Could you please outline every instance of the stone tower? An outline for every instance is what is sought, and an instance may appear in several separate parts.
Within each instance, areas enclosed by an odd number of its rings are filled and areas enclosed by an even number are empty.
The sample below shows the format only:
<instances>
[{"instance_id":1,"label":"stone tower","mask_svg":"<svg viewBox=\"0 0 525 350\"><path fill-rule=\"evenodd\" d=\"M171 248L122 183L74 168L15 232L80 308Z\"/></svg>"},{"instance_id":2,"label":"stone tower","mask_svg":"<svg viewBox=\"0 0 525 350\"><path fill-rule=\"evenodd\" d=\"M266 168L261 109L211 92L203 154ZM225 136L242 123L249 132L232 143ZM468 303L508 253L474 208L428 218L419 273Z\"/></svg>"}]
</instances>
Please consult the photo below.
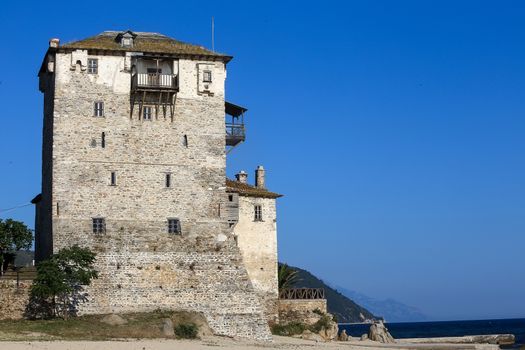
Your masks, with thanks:
<instances>
[{"instance_id":1,"label":"stone tower","mask_svg":"<svg viewBox=\"0 0 525 350\"><path fill-rule=\"evenodd\" d=\"M225 102L226 65L231 57L178 41L160 34L127 31L122 32L105 32L83 40L61 45L58 39L52 39L39 73L40 89L44 95L43 163L41 196L36 204L36 260L41 260L62 248L77 244L97 252L97 267L101 276L88 288L89 301L81 306L81 314L146 311L162 308L202 312L216 334L269 340L269 328L221 206L226 202L226 148L244 140L244 128L240 120L245 109ZM225 123L225 111L232 116L233 123Z\"/></svg>"}]
</instances>

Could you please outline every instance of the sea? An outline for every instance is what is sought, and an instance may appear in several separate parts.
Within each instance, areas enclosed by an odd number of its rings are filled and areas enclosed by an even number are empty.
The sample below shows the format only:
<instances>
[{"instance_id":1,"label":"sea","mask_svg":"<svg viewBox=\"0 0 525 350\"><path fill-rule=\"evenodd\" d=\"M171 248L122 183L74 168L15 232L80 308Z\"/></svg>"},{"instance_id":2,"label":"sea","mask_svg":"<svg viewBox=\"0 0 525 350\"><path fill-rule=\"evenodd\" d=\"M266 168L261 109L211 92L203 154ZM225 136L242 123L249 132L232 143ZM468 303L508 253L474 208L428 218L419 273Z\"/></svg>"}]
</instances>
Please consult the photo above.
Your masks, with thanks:
<instances>
[{"instance_id":1,"label":"sea","mask_svg":"<svg viewBox=\"0 0 525 350\"><path fill-rule=\"evenodd\" d=\"M516 338L516 345L501 347L508 349L518 349L525 346L525 319L505 319L483 320L453 321L420 322L390 323L385 324L392 336L397 339L406 338L450 337L472 335L503 334L514 334ZM339 330L346 329L347 334L356 337L368 332L370 324L339 324Z\"/></svg>"}]
</instances>

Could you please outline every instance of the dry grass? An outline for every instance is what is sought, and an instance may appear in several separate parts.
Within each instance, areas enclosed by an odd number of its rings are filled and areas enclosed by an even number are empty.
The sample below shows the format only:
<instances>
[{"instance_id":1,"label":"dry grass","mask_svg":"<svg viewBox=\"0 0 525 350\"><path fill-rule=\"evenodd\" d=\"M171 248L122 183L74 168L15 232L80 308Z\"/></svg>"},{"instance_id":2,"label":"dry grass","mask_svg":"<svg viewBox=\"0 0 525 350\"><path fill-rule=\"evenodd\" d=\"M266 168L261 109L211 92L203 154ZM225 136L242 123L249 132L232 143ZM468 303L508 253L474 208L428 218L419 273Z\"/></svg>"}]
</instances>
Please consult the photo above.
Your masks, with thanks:
<instances>
[{"instance_id":1,"label":"dry grass","mask_svg":"<svg viewBox=\"0 0 525 350\"><path fill-rule=\"evenodd\" d=\"M110 326L100 321L106 315L91 315L83 316L66 320L57 319L49 320L6 320L0 321L0 341L54 340L101 340L124 339L128 338L139 339L168 338L162 334L162 326L164 318L172 318L174 312L162 311L157 311L149 313L137 313L121 315L129 322L124 325Z\"/></svg>"}]
</instances>

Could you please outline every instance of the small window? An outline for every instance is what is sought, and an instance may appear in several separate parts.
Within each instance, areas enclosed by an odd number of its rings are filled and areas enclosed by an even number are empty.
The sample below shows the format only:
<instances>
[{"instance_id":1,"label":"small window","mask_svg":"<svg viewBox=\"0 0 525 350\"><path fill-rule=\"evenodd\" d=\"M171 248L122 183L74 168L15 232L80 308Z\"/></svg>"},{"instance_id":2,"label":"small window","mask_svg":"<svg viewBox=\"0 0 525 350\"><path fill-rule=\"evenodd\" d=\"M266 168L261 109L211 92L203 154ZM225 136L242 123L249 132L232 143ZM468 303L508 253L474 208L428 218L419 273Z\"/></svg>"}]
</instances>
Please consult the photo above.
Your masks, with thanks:
<instances>
[{"instance_id":1,"label":"small window","mask_svg":"<svg viewBox=\"0 0 525 350\"><path fill-rule=\"evenodd\" d=\"M254 221L263 221L262 214L262 206L260 205L255 205L254 208Z\"/></svg>"},{"instance_id":2,"label":"small window","mask_svg":"<svg viewBox=\"0 0 525 350\"><path fill-rule=\"evenodd\" d=\"M203 82L211 83L212 81L212 72L209 70L204 70L203 73Z\"/></svg>"},{"instance_id":3,"label":"small window","mask_svg":"<svg viewBox=\"0 0 525 350\"><path fill-rule=\"evenodd\" d=\"M171 186L171 174L169 173L168 172L165 176L165 184L166 188L170 188Z\"/></svg>"},{"instance_id":4,"label":"small window","mask_svg":"<svg viewBox=\"0 0 525 350\"><path fill-rule=\"evenodd\" d=\"M105 148L105 143L106 145L105 138L105 132L102 132L101 135L101 147L104 148Z\"/></svg>"},{"instance_id":5,"label":"small window","mask_svg":"<svg viewBox=\"0 0 525 350\"><path fill-rule=\"evenodd\" d=\"M230 195L228 196L229 202L233 202L233 195Z\"/></svg>"},{"instance_id":6,"label":"small window","mask_svg":"<svg viewBox=\"0 0 525 350\"><path fill-rule=\"evenodd\" d=\"M143 119L146 120L151 120L152 118L152 107L148 106L144 106L146 107L143 107Z\"/></svg>"},{"instance_id":7,"label":"small window","mask_svg":"<svg viewBox=\"0 0 525 350\"><path fill-rule=\"evenodd\" d=\"M173 234L181 234L181 229L180 220L175 218L172 218L168 219L168 233Z\"/></svg>"},{"instance_id":8,"label":"small window","mask_svg":"<svg viewBox=\"0 0 525 350\"><path fill-rule=\"evenodd\" d=\"M111 172L110 181L111 186L116 186L116 174L115 172Z\"/></svg>"},{"instance_id":9,"label":"small window","mask_svg":"<svg viewBox=\"0 0 525 350\"><path fill-rule=\"evenodd\" d=\"M104 115L104 103L100 101L98 101L94 103L94 116L97 117L103 117Z\"/></svg>"},{"instance_id":10,"label":"small window","mask_svg":"<svg viewBox=\"0 0 525 350\"><path fill-rule=\"evenodd\" d=\"M187 149L188 145L188 139L187 135L184 135L183 138L183 144Z\"/></svg>"},{"instance_id":11,"label":"small window","mask_svg":"<svg viewBox=\"0 0 525 350\"><path fill-rule=\"evenodd\" d=\"M92 59L88 59L88 65L87 72L90 74L98 74L98 59L96 59L90 58Z\"/></svg>"},{"instance_id":12,"label":"small window","mask_svg":"<svg viewBox=\"0 0 525 350\"><path fill-rule=\"evenodd\" d=\"M106 229L105 223L105 219L103 218L94 218L93 217L92 222L93 233L98 234L105 233Z\"/></svg>"}]
</instances>

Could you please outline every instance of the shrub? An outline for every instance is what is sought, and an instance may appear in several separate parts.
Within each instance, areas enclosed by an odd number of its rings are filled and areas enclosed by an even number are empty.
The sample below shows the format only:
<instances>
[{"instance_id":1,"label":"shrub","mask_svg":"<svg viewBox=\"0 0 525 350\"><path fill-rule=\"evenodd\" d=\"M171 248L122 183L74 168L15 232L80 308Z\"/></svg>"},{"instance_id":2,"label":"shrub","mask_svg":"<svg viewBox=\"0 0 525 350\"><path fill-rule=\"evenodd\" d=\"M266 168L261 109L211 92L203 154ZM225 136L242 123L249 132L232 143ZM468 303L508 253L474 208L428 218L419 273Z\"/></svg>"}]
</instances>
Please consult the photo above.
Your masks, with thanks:
<instances>
[{"instance_id":1,"label":"shrub","mask_svg":"<svg viewBox=\"0 0 525 350\"><path fill-rule=\"evenodd\" d=\"M196 339L198 334L198 327L196 324L192 323L184 323L177 325L174 329L175 333L179 338L186 339Z\"/></svg>"},{"instance_id":2,"label":"shrub","mask_svg":"<svg viewBox=\"0 0 525 350\"><path fill-rule=\"evenodd\" d=\"M294 322L287 324L283 325L279 324L276 324L271 327L272 334L276 335L285 336L290 336L298 334L302 334L308 327L304 324L299 322Z\"/></svg>"},{"instance_id":3,"label":"shrub","mask_svg":"<svg viewBox=\"0 0 525 350\"><path fill-rule=\"evenodd\" d=\"M323 314L323 316L314 324L310 326L310 330L315 333L317 333L324 329L328 329L331 325L332 319L329 315L325 314Z\"/></svg>"},{"instance_id":4,"label":"shrub","mask_svg":"<svg viewBox=\"0 0 525 350\"><path fill-rule=\"evenodd\" d=\"M41 318L60 317L65 319L71 316L76 316L79 304L87 300L87 295L84 291L83 286L89 285L93 279L98 277L98 272L94 269L95 255L89 250L75 245L74 247L61 249L58 253L54 254L47 260L40 262L37 266L37 276L33 283L30 293L30 301L26 309L26 315L30 318Z\"/></svg>"},{"instance_id":5,"label":"shrub","mask_svg":"<svg viewBox=\"0 0 525 350\"><path fill-rule=\"evenodd\" d=\"M318 315L322 316L325 314L318 308L317 308L312 311L312 312Z\"/></svg>"}]
</instances>

